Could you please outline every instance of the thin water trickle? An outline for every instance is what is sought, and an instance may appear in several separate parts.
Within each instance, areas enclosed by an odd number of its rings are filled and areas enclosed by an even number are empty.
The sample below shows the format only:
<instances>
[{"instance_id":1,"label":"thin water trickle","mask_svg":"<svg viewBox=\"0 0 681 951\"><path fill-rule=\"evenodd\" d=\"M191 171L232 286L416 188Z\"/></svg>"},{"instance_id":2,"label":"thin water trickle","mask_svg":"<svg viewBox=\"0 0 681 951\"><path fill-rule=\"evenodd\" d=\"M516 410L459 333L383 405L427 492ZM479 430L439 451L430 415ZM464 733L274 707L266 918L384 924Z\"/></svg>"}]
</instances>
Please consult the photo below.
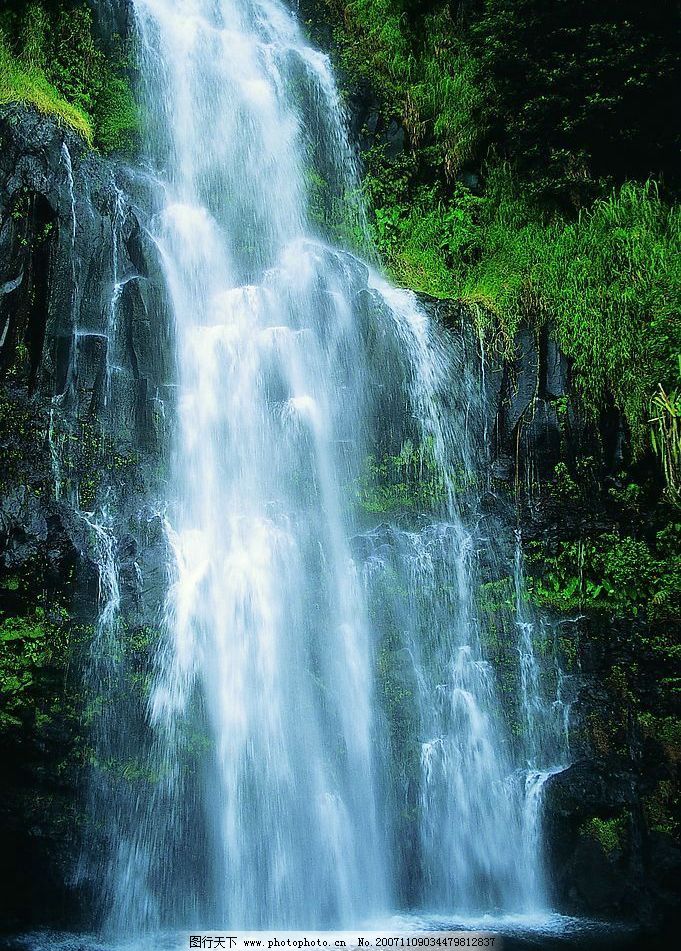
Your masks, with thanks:
<instances>
[{"instance_id":1,"label":"thin water trickle","mask_svg":"<svg viewBox=\"0 0 681 951\"><path fill-rule=\"evenodd\" d=\"M104 390L104 396L105 404L109 404L111 397L112 375L114 370L111 360L111 350L115 348L118 326L118 309L121 296L126 283L131 277L121 275L120 261L121 255L121 230L124 218L125 196L123 192L116 183L112 179L113 205L111 216L112 268L113 285L107 311L106 334L107 339L106 356L106 378Z\"/></svg>"},{"instance_id":2,"label":"thin water trickle","mask_svg":"<svg viewBox=\"0 0 681 951\"><path fill-rule=\"evenodd\" d=\"M66 143L64 142L61 147L61 155L66 174L66 181L69 194L71 217L71 238L72 250L75 246L76 237L77 231L77 222L75 198L73 167L70 152ZM74 259L74 268L75 266L75 257Z\"/></svg>"},{"instance_id":3,"label":"thin water trickle","mask_svg":"<svg viewBox=\"0 0 681 951\"><path fill-rule=\"evenodd\" d=\"M149 120L148 158L162 182L153 238L160 251L173 312L178 399L167 513L170 583L149 691L145 795L124 795L119 782L104 881L109 928L115 935L191 924L292 928L350 927L411 905L471 914L541 908L547 900L541 854L541 788L554 763L544 761L554 736L554 707L544 696L532 622L518 615L515 629L523 738L514 739L506 708L510 699L489 654L490 633L477 601L481 583L514 572L499 543L486 544L480 502L486 446L485 386L464 350L435 325L413 294L391 286L344 246L348 235L368 246L356 170L329 61L307 44L289 8L277 0L135 0L141 75ZM108 329L115 331L117 266ZM408 492L422 492L415 508Z\"/></svg>"}]
</instances>

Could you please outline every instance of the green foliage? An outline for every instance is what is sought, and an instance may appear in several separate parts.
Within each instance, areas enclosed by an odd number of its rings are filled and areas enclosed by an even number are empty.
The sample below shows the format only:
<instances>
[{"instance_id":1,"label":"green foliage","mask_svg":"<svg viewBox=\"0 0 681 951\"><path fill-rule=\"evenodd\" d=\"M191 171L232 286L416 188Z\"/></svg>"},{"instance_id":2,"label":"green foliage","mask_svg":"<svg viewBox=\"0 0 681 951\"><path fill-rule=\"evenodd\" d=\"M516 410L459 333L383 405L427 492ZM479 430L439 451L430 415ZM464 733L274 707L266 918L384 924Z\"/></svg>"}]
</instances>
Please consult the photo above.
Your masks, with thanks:
<instances>
[{"instance_id":1,"label":"green foliage","mask_svg":"<svg viewBox=\"0 0 681 951\"><path fill-rule=\"evenodd\" d=\"M391 274L398 282L437 297L460 296L460 284L466 268L471 264L480 240L479 212L482 200L459 184L454 188L454 198L444 201L437 186L421 186L412 195L395 193L401 187L406 185L405 168L401 177L393 175L378 149L367 157L368 172L363 186L374 209L372 225L374 240ZM391 184L388 191L382 184L387 179Z\"/></svg>"},{"instance_id":2,"label":"green foliage","mask_svg":"<svg viewBox=\"0 0 681 951\"><path fill-rule=\"evenodd\" d=\"M90 146L95 145L106 151L129 149L133 147L139 123L138 112L127 76L127 59L120 43L118 53L105 55L94 36L91 9L86 5L49 7L43 2L32 2L20 16L7 14L0 22L0 104L24 103L54 117L83 137Z\"/></svg>"},{"instance_id":3,"label":"green foliage","mask_svg":"<svg viewBox=\"0 0 681 951\"><path fill-rule=\"evenodd\" d=\"M511 576L506 576L496 580L482 584L478 590L477 601L479 610L486 615L492 615L502 611L516 611L516 594L514 581Z\"/></svg>"},{"instance_id":4,"label":"green foliage","mask_svg":"<svg viewBox=\"0 0 681 951\"><path fill-rule=\"evenodd\" d=\"M80 107L70 102L50 83L41 69L24 63L12 56L0 32L0 106L18 103L34 107L40 112L53 116L58 121L78 133L90 146L93 142L94 134L91 119Z\"/></svg>"},{"instance_id":5,"label":"green foliage","mask_svg":"<svg viewBox=\"0 0 681 951\"><path fill-rule=\"evenodd\" d=\"M455 30L452 16L447 4L427 4L417 32L409 3L398 0L357 0L344 4L331 0L326 0L325 5L333 17L342 20L335 33L341 68L354 79L369 80L380 93L386 114L398 114L414 146L432 145L431 161L450 179L475 156L486 134L485 104L490 94L489 85L477 59L471 55L460 33Z\"/></svg>"},{"instance_id":6,"label":"green foliage","mask_svg":"<svg viewBox=\"0 0 681 951\"><path fill-rule=\"evenodd\" d=\"M579 486L572 476L567 466L564 462L556 463L554 471L554 477L551 486L551 493L554 499L560 500L564 502L573 503L578 502L581 498L581 491Z\"/></svg>"},{"instance_id":7,"label":"green foliage","mask_svg":"<svg viewBox=\"0 0 681 951\"><path fill-rule=\"evenodd\" d=\"M442 503L447 495L443 478L434 460L431 447L427 445L417 447L408 439L403 445L399 454L395 456L387 455L377 460L373 455L366 459L365 470L354 491L355 498L362 509L370 514L385 514L402 511L421 511L431 509Z\"/></svg>"},{"instance_id":8,"label":"green foliage","mask_svg":"<svg viewBox=\"0 0 681 951\"><path fill-rule=\"evenodd\" d=\"M80 507L89 512L96 507L100 490L104 485L130 488L132 481L139 477L138 467L139 455L136 449L124 454L115 444L111 435L103 431L96 418L82 417L78 422L78 426L73 429L60 418L55 417L51 424L51 438L58 449L60 478L63 490L72 493L77 491Z\"/></svg>"},{"instance_id":9,"label":"green foliage","mask_svg":"<svg viewBox=\"0 0 681 951\"><path fill-rule=\"evenodd\" d=\"M398 749L403 749L409 743L413 744L417 742L413 704L413 691L405 676L404 651L392 650L383 646L378 652L377 663L377 676L379 689L390 727L392 741Z\"/></svg>"},{"instance_id":10,"label":"green foliage","mask_svg":"<svg viewBox=\"0 0 681 951\"><path fill-rule=\"evenodd\" d=\"M673 523L657 534L653 543L627 535L607 533L583 540L561 542L550 551L544 543L531 543L528 547L528 561L533 575L527 580L530 597L538 604L564 612L575 612L585 608L606 611L621 616L636 616L644 609L653 620L670 620L681 617L681 525Z\"/></svg>"},{"instance_id":11,"label":"green foliage","mask_svg":"<svg viewBox=\"0 0 681 951\"><path fill-rule=\"evenodd\" d=\"M582 835L595 839L608 855L621 851L626 840L628 820L628 815L624 814L619 816L607 819L593 817L582 824L580 831Z\"/></svg>"},{"instance_id":12,"label":"green foliage","mask_svg":"<svg viewBox=\"0 0 681 951\"><path fill-rule=\"evenodd\" d=\"M637 454L649 446L650 401L675 393L677 356L681 351L681 233L679 209L661 198L650 174L668 187L679 179L676 157L681 136L674 103L679 61L672 44L676 18L669 3L642 8L635 0L546 4L536 0L487 0L483 3L415 2L408 0L300 0L303 11L316 22L325 17L333 24L336 56L349 87L370 85L381 105L383 123L395 116L407 132L407 151L395 156L379 145L365 154L365 193L373 211L372 234L391 276L398 282L436 297L457 298L469 303L501 349L508 350L520 321L552 326L565 353L573 361L575 389L594 416L613 400L628 420ZM658 447L666 432L670 437L661 453L668 479L672 473L674 404L666 402L656 420Z\"/></svg>"},{"instance_id":13,"label":"green foliage","mask_svg":"<svg viewBox=\"0 0 681 951\"><path fill-rule=\"evenodd\" d=\"M543 217L518 191L509 168L490 169L485 197L477 196L459 182L445 201L434 187L422 187L394 198L380 185L380 177L389 173L373 155L365 188L376 205L373 236L395 280L437 297L455 297L475 306L483 328L500 333L507 348L522 320L538 326L550 323L565 354L573 361L574 381L586 410L595 414L612 398L629 423L637 452L645 447L651 401L662 385L665 403L657 423L668 436L665 453L670 476L674 479L674 433L677 392L669 388L676 376L681 340L681 209L663 203L654 184L628 184L572 221Z\"/></svg>"},{"instance_id":14,"label":"green foliage","mask_svg":"<svg viewBox=\"0 0 681 951\"><path fill-rule=\"evenodd\" d=\"M556 325L558 340L567 355L573 358L578 384L587 404L595 409L605 403L609 392L627 417L637 449L643 445L649 401L657 386L674 378L678 354L681 350L681 209L663 204L654 185L626 185L614 196L597 202L591 211L569 226L556 225L545 238L554 243L538 264L539 298Z\"/></svg>"},{"instance_id":15,"label":"green foliage","mask_svg":"<svg viewBox=\"0 0 681 951\"><path fill-rule=\"evenodd\" d=\"M641 712L637 717L639 725L644 729L645 733L663 746L667 757L671 762L678 763L681 759L681 718L674 716L661 716L648 712Z\"/></svg>"},{"instance_id":16,"label":"green foliage","mask_svg":"<svg viewBox=\"0 0 681 951\"><path fill-rule=\"evenodd\" d=\"M453 3L447 0L299 0L304 13L317 23L322 17L332 22L338 59L350 82L369 82L380 97L385 113L399 117L415 150L431 149L423 163L450 177L471 162L483 162L490 145L500 156L513 162L533 196L566 207L579 208L627 178L644 180L653 173L678 181L678 148L681 137L675 109L679 77L679 58L674 44L678 26L675 5L667 0L655 5L642 5L635 0L604 0L596 6L588 0L548 4L539 0L492 0Z\"/></svg>"},{"instance_id":17,"label":"green foliage","mask_svg":"<svg viewBox=\"0 0 681 951\"><path fill-rule=\"evenodd\" d=\"M35 707L35 696L43 670L51 664L54 650L59 650L63 645L58 635L59 629L53 618L47 618L44 608L36 607L31 615L16 617L11 616L0 619L0 732L22 725L28 719L34 718L40 713Z\"/></svg>"},{"instance_id":18,"label":"green foliage","mask_svg":"<svg viewBox=\"0 0 681 951\"><path fill-rule=\"evenodd\" d=\"M139 110L129 82L125 77L115 75L110 77L100 93L95 111L98 144L104 152L130 152L135 148L139 131Z\"/></svg>"},{"instance_id":19,"label":"green foliage","mask_svg":"<svg viewBox=\"0 0 681 951\"><path fill-rule=\"evenodd\" d=\"M677 506L681 501L681 353L678 358L678 371L679 386L667 393L662 384L659 384L658 391L651 401L651 410L654 414L651 420L651 437L653 448L660 458L666 482L668 498Z\"/></svg>"},{"instance_id":20,"label":"green foliage","mask_svg":"<svg viewBox=\"0 0 681 951\"><path fill-rule=\"evenodd\" d=\"M663 779L657 785L653 792L644 799L644 807L646 818L652 831L678 838L681 827L679 819L681 812L681 805L678 785L668 779ZM677 739L677 751L676 762L678 762L678 753L679 747ZM678 737L678 720L676 729Z\"/></svg>"},{"instance_id":21,"label":"green foliage","mask_svg":"<svg viewBox=\"0 0 681 951\"><path fill-rule=\"evenodd\" d=\"M515 164L535 196L567 206L581 207L616 183L629 179L645 180L652 173L678 182L679 123L676 102L679 82L678 31L678 6L670 0L645 5L635 0L572 0L558 3L541 0L488 0L468 5L461 25L471 50L493 91L488 101L489 120L494 130L494 146Z\"/></svg>"}]
</instances>

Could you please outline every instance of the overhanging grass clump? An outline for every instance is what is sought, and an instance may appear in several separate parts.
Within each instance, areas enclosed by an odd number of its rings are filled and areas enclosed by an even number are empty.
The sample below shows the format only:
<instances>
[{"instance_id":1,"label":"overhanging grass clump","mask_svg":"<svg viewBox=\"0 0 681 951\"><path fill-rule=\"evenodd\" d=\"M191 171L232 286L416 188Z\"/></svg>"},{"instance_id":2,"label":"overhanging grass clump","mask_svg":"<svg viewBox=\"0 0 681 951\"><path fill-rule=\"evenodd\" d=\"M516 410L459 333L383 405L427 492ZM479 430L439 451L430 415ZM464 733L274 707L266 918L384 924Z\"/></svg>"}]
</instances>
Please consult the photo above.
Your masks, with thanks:
<instances>
[{"instance_id":1,"label":"overhanging grass clump","mask_svg":"<svg viewBox=\"0 0 681 951\"><path fill-rule=\"evenodd\" d=\"M611 397L623 412L631 429L635 447L641 449L647 439L650 402L661 385L669 393L676 383L681 340L681 209L663 202L654 183L627 183L572 220L540 213L523 196L507 166L491 170L483 198L458 184L450 198L439 198L433 187L416 190L414 202L396 200L381 207L386 198L370 173L366 181L372 200L378 203L374 223L374 235L394 280L434 296L458 298L474 306L484 329L496 330L509 347L521 320L537 327L550 324L564 352L572 359L577 386L586 408L596 413Z\"/></svg>"},{"instance_id":2,"label":"overhanging grass clump","mask_svg":"<svg viewBox=\"0 0 681 951\"><path fill-rule=\"evenodd\" d=\"M77 132L88 144L104 151L124 151L134 148L139 125L138 110L127 75L128 61L124 42L119 38L112 38L110 50L104 53L95 35L91 9L84 3L55 6L37 1L0 15L0 105L20 103L37 109Z\"/></svg>"},{"instance_id":3,"label":"overhanging grass clump","mask_svg":"<svg viewBox=\"0 0 681 951\"><path fill-rule=\"evenodd\" d=\"M83 138L90 147L94 144L94 131L92 119L81 107L66 100L48 80L40 69L29 66L23 66L9 51L0 33L0 105L21 104L33 107L42 113L54 117L63 125L73 130Z\"/></svg>"}]
</instances>

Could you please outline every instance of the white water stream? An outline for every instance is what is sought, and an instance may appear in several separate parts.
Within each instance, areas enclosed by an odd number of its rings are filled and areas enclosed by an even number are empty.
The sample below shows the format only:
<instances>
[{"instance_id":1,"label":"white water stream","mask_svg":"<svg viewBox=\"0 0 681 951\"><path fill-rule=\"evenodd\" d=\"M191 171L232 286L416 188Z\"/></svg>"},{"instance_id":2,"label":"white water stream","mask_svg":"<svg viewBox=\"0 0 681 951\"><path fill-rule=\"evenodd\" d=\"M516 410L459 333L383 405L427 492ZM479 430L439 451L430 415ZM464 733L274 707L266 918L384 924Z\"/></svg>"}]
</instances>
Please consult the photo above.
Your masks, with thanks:
<instances>
[{"instance_id":1,"label":"white water stream","mask_svg":"<svg viewBox=\"0 0 681 951\"><path fill-rule=\"evenodd\" d=\"M295 928L353 927L407 905L467 914L536 910L548 902L541 856L540 788L561 753L559 742L537 746L538 731L553 731L551 705L540 698L541 671L532 649L532 622L519 618L516 627L521 712L528 720L526 736L514 742L476 598L482 562L503 573L497 548L480 537L478 505L484 458L484 396L480 381L409 293L392 288L321 228L310 182L324 182L325 221L335 217L336 232L363 233L355 170L329 61L307 44L288 6L278 0L135 0L141 73L150 121L149 157L163 183L162 208L154 227L174 314L179 409L167 510L171 578L149 698L151 782L116 811L105 889L113 934L188 925ZM358 506L370 470L398 457L432 491L416 512L400 515L399 506Z\"/></svg>"}]
</instances>

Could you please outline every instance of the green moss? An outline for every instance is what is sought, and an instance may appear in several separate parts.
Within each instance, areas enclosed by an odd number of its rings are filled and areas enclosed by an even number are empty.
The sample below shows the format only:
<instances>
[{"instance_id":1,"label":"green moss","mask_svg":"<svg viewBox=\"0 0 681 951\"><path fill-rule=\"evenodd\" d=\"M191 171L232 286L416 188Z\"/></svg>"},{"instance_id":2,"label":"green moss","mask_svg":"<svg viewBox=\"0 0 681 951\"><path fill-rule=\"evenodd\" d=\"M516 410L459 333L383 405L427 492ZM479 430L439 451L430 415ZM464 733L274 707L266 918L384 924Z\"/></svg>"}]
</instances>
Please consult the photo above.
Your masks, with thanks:
<instances>
[{"instance_id":1,"label":"green moss","mask_svg":"<svg viewBox=\"0 0 681 951\"><path fill-rule=\"evenodd\" d=\"M420 751L420 745L418 731L418 717L415 710L413 674L405 660L405 653L403 649L392 649L385 644L378 650L376 671L378 698L386 718L392 752L401 770L415 779L418 774Z\"/></svg>"},{"instance_id":2,"label":"green moss","mask_svg":"<svg viewBox=\"0 0 681 951\"><path fill-rule=\"evenodd\" d=\"M580 731L582 738L599 758L608 759L614 756L625 756L628 749L626 725L611 716L604 716L595 712L588 715L581 726Z\"/></svg>"},{"instance_id":3,"label":"green moss","mask_svg":"<svg viewBox=\"0 0 681 951\"><path fill-rule=\"evenodd\" d=\"M638 714L637 720L646 735L661 744L669 762L677 764L681 761L681 718L674 716L660 716L647 711Z\"/></svg>"},{"instance_id":4,"label":"green moss","mask_svg":"<svg viewBox=\"0 0 681 951\"><path fill-rule=\"evenodd\" d=\"M516 609L516 595L514 581L511 576L506 576L500 579L482 584L478 590L477 599L478 609L484 614L488 615L497 613L501 611L511 611Z\"/></svg>"},{"instance_id":5,"label":"green moss","mask_svg":"<svg viewBox=\"0 0 681 951\"><path fill-rule=\"evenodd\" d=\"M34 721L39 726L50 721L50 705L41 693L46 671L53 662L53 652L63 649L64 643L59 626L53 618L48 618L42 607L36 607L32 614L20 617L7 616L0 618L0 732L21 726L29 721Z\"/></svg>"},{"instance_id":6,"label":"green moss","mask_svg":"<svg viewBox=\"0 0 681 951\"><path fill-rule=\"evenodd\" d=\"M670 780L666 779L659 782L653 792L644 799L644 809L647 821L651 830L658 833L678 838L681 824L679 820L681 813L680 805L679 786Z\"/></svg>"},{"instance_id":7,"label":"green moss","mask_svg":"<svg viewBox=\"0 0 681 951\"><path fill-rule=\"evenodd\" d=\"M370 455L365 461L364 473L353 488L353 494L359 506L367 513L382 514L404 511L422 511L435 508L443 502L446 496L446 488L441 474L433 458L432 447L426 444L418 447L408 439L397 456L386 455L378 459Z\"/></svg>"},{"instance_id":8,"label":"green moss","mask_svg":"<svg viewBox=\"0 0 681 951\"><path fill-rule=\"evenodd\" d=\"M58 448L60 477L63 489L70 492L78 491L79 506L86 511L94 511L100 491L104 484L128 489L134 480L139 480L139 453L132 449L127 453L117 449L115 440L111 434L103 430L95 417L81 417L73 431L68 423L60 419L53 421L51 434L53 442Z\"/></svg>"},{"instance_id":9,"label":"green moss","mask_svg":"<svg viewBox=\"0 0 681 951\"><path fill-rule=\"evenodd\" d=\"M570 635L564 634L559 637L557 642L558 652L563 672L568 674L573 673L577 670L578 662L579 640L577 632L573 631Z\"/></svg>"},{"instance_id":10,"label":"green moss","mask_svg":"<svg viewBox=\"0 0 681 951\"><path fill-rule=\"evenodd\" d=\"M621 852L626 844L626 839L628 816L625 814L618 817L606 819L594 817L585 822L580 829L581 834L597 841L608 855L612 855L617 852Z\"/></svg>"}]
</instances>

